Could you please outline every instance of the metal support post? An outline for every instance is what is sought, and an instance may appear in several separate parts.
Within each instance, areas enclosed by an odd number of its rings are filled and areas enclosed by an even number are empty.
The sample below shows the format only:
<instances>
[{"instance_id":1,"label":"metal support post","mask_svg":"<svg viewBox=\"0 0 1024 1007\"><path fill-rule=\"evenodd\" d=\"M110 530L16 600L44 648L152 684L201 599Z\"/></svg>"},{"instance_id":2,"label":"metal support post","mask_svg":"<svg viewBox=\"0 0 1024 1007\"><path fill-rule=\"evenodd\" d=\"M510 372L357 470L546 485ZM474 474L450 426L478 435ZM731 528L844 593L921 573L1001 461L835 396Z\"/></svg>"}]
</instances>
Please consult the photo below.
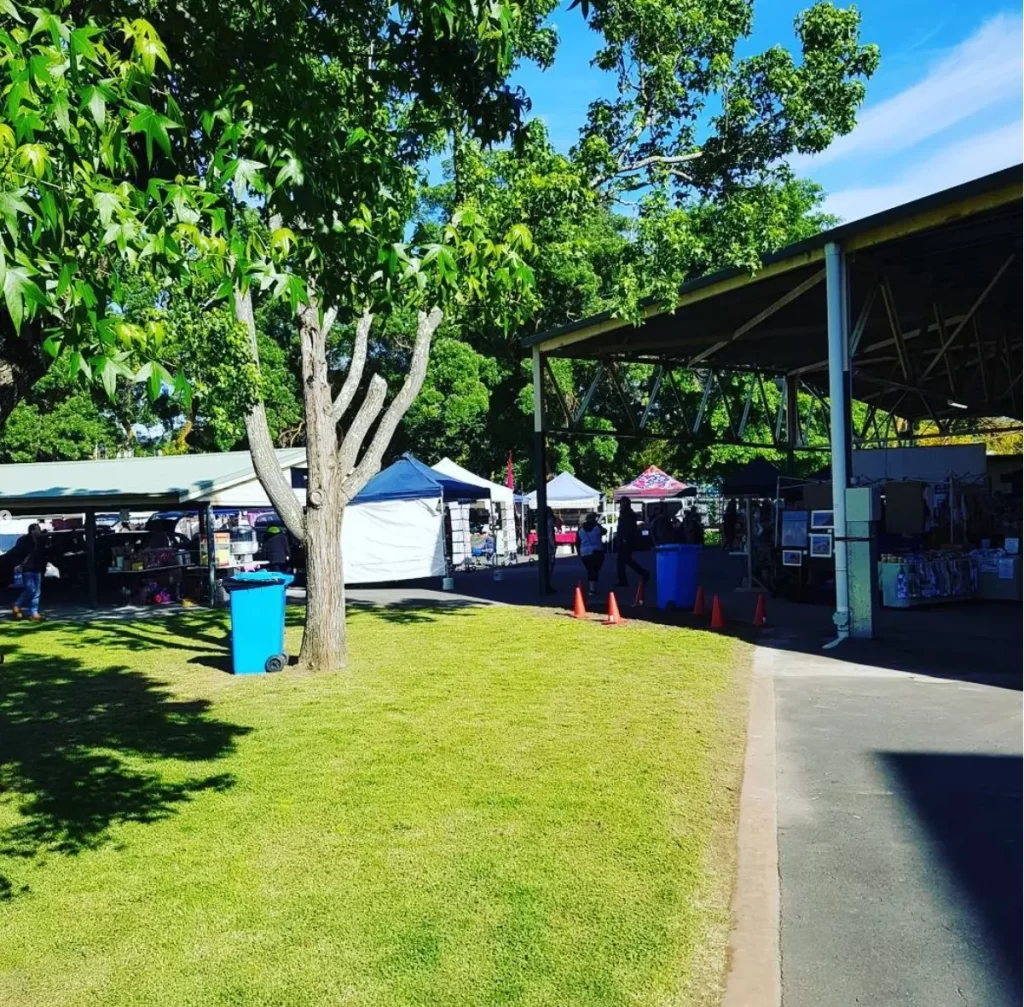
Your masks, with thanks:
<instances>
[{"instance_id":1,"label":"metal support post","mask_svg":"<svg viewBox=\"0 0 1024 1007\"><path fill-rule=\"evenodd\" d=\"M833 499L836 608L834 619L837 630L837 640L826 646L833 646L849 636L849 601L846 510L847 465L849 426L847 421L845 364L848 344L848 326L844 306L844 282L845 262L841 246L831 241L825 246L828 347L829 351L829 395L832 405L830 415L832 495Z\"/></svg>"},{"instance_id":2,"label":"metal support post","mask_svg":"<svg viewBox=\"0 0 1024 1007\"><path fill-rule=\"evenodd\" d=\"M798 415L797 380L794 375L785 375L784 382L786 430L787 476L795 477L795 451L799 429Z\"/></svg>"},{"instance_id":3,"label":"metal support post","mask_svg":"<svg viewBox=\"0 0 1024 1007\"><path fill-rule=\"evenodd\" d=\"M216 606L216 558L215 533L212 508L209 503L203 503L200 510L200 517L207 550L208 601L211 608Z\"/></svg>"},{"instance_id":4,"label":"metal support post","mask_svg":"<svg viewBox=\"0 0 1024 1007\"><path fill-rule=\"evenodd\" d=\"M535 457L537 536L539 591L542 596L551 592L549 544L547 534L546 450L544 423L543 392L542 378L543 374L543 362L538 348L534 348L532 359L534 402L534 443Z\"/></svg>"},{"instance_id":5,"label":"metal support post","mask_svg":"<svg viewBox=\"0 0 1024 1007\"><path fill-rule=\"evenodd\" d=\"M95 509L88 509L85 514L86 561L87 569L87 585L89 604L92 609L98 608L98 597L95 542L96 536L96 513Z\"/></svg>"}]
</instances>

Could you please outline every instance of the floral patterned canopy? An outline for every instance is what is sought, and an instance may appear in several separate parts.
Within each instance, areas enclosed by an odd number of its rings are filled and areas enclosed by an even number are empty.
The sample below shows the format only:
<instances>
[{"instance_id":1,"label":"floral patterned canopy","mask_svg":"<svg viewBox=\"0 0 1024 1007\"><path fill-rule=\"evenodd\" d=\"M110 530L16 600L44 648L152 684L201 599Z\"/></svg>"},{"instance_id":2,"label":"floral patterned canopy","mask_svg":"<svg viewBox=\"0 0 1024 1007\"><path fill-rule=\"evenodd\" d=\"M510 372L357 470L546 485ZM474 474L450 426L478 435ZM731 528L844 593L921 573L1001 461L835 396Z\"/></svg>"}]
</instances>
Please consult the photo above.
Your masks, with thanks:
<instances>
[{"instance_id":1,"label":"floral patterned canopy","mask_svg":"<svg viewBox=\"0 0 1024 1007\"><path fill-rule=\"evenodd\" d=\"M614 495L615 500L626 497L636 500L655 500L678 496L692 489L656 466L652 465L630 483L615 490Z\"/></svg>"}]
</instances>

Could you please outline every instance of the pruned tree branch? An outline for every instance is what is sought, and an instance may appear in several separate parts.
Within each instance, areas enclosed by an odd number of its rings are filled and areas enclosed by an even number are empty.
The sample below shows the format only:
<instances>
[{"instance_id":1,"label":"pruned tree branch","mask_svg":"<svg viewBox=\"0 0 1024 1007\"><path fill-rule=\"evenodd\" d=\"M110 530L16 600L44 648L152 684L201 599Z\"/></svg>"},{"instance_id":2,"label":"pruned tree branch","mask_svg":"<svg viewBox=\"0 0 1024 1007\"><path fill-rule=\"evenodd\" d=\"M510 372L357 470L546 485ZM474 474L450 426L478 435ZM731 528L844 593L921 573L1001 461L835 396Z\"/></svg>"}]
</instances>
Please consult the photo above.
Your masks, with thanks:
<instances>
[{"instance_id":1,"label":"pruned tree branch","mask_svg":"<svg viewBox=\"0 0 1024 1007\"><path fill-rule=\"evenodd\" d=\"M379 375L374 375L370 382L365 396L351 424L346 432L339 450L339 469L343 482L355 467L359 452L372 426L382 411L386 398L388 385L385 379Z\"/></svg>"},{"instance_id":2,"label":"pruned tree branch","mask_svg":"<svg viewBox=\"0 0 1024 1007\"><path fill-rule=\"evenodd\" d=\"M352 356L347 374L339 393L333 404L332 414L336 423L340 421L352 403L361 380L368 352L368 336L373 316L366 310L357 324Z\"/></svg>"},{"instance_id":3,"label":"pruned tree branch","mask_svg":"<svg viewBox=\"0 0 1024 1007\"><path fill-rule=\"evenodd\" d=\"M347 500L351 500L380 469L384 452L387 448L400 422L420 391L426 374L432 337L442 320L443 314L440 308L435 307L429 313L419 312L416 336L408 373L402 386L383 415L372 440L356 467L350 471L342 469L343 483L342 491Z\"/></svg>"},{"instance_id":4,"label":"pruned tree branch","mask_svg":"<svg viewBox=\"0 0 1024 1007\"><path fill-rule=\"evenodd\" d=\"M606 175L598 176L591 180L590 188L597 188L609 181L620 176L633 173L656 164L670 166L698 159L701 155L701 151L681 155L651 155L629 164L620 164L616 170Z\"/></svg>"},{"instance_id":5,"label":"pruned tree branch","mask_svg":"<svg viewBox=\"0 0 1024 1007\"><path fill-rule=\"evenodd\" d=\"M305 521L303 509L290 483L280 466L269 430L264 403L261 398L254 405L245 419L245 426L255 471L277 513L290 533L302 542L305 538ZM241 293L237 288L234 293L235 318L246 326L254 365L259 368L258 346L250 292Z\"/></svg>"}]
</instances>

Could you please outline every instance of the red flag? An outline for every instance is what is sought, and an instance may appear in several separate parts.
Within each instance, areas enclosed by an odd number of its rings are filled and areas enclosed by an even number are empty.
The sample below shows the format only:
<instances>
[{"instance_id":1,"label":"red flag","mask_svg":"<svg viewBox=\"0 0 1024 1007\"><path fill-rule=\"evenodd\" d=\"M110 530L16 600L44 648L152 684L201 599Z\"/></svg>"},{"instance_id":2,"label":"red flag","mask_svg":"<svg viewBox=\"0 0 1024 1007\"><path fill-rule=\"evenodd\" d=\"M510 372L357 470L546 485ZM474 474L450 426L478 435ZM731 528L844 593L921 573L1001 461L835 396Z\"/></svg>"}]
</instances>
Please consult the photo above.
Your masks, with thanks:
<instances>
[{"instance_id":1,"label":"red flag","mask_svg":"<svg viewBox=\"0 0 1024 1007\"><path fill-rule=\"evenodd\" d=\"M506 486L510 489L514 489L514 476L512 456L512 452L510 451L508 456L506 470Z\"/></svg>"}]
</instances>

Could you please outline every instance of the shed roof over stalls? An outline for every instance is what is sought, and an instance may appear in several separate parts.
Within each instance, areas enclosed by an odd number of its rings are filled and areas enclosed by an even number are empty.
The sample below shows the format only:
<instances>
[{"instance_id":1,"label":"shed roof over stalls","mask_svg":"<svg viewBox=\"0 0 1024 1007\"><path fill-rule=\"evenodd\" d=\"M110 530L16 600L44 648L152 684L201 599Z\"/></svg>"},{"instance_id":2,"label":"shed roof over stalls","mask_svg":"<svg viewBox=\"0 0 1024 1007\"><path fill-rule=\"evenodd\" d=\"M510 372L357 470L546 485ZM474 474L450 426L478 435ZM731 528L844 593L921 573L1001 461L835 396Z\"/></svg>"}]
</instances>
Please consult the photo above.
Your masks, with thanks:
<instances>
[{"instance_id":1,"label":"shed roof over stalls","mask_svg":"<svg viewBox=\"0 0 1024 1007\"><path fill-rule=\"evenodd\" d=\"M980 417L1021 417L1022 211L1022 166L1016 166L825 232L766 257L758 273L736 268L695 279L682 286L673 313L656 303L645 304L639 326L606 312L523 340L545 355L604 361L647 362L682 368L718 368L797 376L826 396L829 382L824 247L831 242L843 246L850 266L849 292L853 397L905 418Z\"/></svg>"},{"instance_id":2,"label":"shed roof over stalls","mask_svg":"<svg viewBox=\"0 0 1024 1007\"><path fill-rule=\"evenodd\" d=\"M68 462L43 462L0 465L0 510L24 514L74 513L96 508L111 510L126 508L145 510L179 509L186 505L212 504L248 508L268 507L270 503L257 479L249 452L138 457ZM276 454L283 469L305 467L306 448L278 449Z\"/></svg>"}]
</instances>

